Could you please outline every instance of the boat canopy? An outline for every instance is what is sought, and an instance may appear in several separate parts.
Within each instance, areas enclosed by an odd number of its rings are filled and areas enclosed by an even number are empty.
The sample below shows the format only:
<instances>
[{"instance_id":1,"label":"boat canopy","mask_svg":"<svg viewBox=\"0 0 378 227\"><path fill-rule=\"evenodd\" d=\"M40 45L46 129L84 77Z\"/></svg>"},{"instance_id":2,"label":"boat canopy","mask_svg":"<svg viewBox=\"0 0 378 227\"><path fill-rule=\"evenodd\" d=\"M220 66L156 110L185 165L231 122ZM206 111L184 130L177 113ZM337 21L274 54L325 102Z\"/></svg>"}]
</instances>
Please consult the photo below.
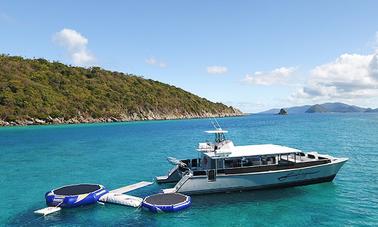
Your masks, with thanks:
<instances>
[{"instance_id":1,"label":"boat canopy","mask_svg":"<svg viewBox=\"0 0 378 227\"><path fill-rule=\"evenodd\" d=\"M218 156L218 153L223 153L227 152L229 153L226 157L231 158L253 156L271 155L288 154L297 153L302 151L297 149L279 145L269 144L264 144L260 145L255 145L239 146L235 146L230 148L226 148L224 149L220 148L216 153L212 152L206 153L206 155L212 158Z\"/></svg>"}]
</instances>

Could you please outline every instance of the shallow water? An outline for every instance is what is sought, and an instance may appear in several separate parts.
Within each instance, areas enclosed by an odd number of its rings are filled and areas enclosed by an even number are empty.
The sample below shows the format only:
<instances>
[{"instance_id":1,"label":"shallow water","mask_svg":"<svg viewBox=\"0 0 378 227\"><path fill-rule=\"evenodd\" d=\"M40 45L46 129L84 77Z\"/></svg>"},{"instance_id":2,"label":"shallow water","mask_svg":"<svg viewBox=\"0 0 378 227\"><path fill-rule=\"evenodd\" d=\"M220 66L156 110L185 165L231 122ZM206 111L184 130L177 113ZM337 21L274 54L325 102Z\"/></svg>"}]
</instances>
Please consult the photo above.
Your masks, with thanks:
<instances>
[{"instance_id":1,"label":"shallow water","mask_svg":"<svg viewBox=\"0 0 378 227\"><path fill-rule=\"evenodd\" d=\"M155 175L164 175L171 167L166 160L167 155L182 158L196 157L195 146L207 137L203 132L211 127L208 119L193 120L159 121L124 123L0 128L0 158L1 170L0 179L2 200L0 204L0 225L53 226L107 226L111 225L150 226L272 226L314 225L351 226L369 226L378 225L378 114L300 114L287 116L267 115L255 115L243 117L219 119L220 124L231 132L227 136L238 145L272 143L295 147L306 151L313 150L340 157L351 158L343 167L333 182L292 188L195 196L192 197L192 207L182 212L156 215L143 210L114 205L94 205L67 210L45 217L35 216L32 211L45 206L44 193L49 190L66 184L79 183L100 183L111 189L144 180L152 180ZM156 184L132 193L141 197L159 191L162 187Z\"/></svg>"}]
</instances>

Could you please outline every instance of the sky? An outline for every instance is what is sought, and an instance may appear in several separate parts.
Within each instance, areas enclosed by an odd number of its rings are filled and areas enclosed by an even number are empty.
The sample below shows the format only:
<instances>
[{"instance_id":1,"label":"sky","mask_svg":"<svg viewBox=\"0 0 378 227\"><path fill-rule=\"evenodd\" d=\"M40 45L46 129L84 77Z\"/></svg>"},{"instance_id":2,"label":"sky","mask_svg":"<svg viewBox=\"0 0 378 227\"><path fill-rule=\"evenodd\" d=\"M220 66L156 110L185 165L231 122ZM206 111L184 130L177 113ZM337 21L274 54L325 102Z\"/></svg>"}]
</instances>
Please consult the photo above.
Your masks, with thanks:
<instances>
[{"instance_id":1,"label":"sky","mask_svg":"<svg viewBox=\"0 0 378 227\"><path fill-rule=\"evenodd\" d=\"M0 53L21 56L29 58L41 58L84 67L98 66L106 69L139 75L173 85L215 102L221 102L238 108L249 113L262 111L266 109L327 102L343 102L360 106L378 108L378 1L355 0L331 1L318 0L314 1L209 1L205 0L187 1L39 1L0 0Z\"/></svg>"}]
</instances>

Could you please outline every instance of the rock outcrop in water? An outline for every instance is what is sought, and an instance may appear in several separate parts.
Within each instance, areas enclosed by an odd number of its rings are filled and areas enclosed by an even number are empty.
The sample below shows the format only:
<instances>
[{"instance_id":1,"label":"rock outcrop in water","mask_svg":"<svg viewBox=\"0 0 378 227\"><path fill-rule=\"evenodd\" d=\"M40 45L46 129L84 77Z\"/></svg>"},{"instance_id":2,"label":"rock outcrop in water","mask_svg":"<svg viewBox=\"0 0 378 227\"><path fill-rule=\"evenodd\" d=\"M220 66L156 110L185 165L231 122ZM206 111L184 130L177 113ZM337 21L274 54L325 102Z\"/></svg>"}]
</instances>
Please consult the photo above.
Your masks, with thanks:
<instances>
[{"instance_id":1,"label":"rock outcrop in water","mask_svg":"<svg viewBox=\"0 0 378 227\"><path fill-rule=\"evenodd\" d=\"M50 62L44 59L26 59L19 57L0 55L0 125L4 126L13 125L20 125L77 123L108 122L147 120L176 119L235 116L244 115L239 110L221 103L215 103L173 86L138 76L105 70L98 67L86 68L68 66L58 62Z\"/></svg>"},{"instance_id":2,"label":"rock outcrop in water","mask_svg":"<svg viewBox=\"0 0 378 227\"><path fill-rule=\"evenodd\" d=\"M287 110L286 110L282 108L281 108L278 114L279 115L287 115L288 114Z\"/></svg>"}]
</instances>

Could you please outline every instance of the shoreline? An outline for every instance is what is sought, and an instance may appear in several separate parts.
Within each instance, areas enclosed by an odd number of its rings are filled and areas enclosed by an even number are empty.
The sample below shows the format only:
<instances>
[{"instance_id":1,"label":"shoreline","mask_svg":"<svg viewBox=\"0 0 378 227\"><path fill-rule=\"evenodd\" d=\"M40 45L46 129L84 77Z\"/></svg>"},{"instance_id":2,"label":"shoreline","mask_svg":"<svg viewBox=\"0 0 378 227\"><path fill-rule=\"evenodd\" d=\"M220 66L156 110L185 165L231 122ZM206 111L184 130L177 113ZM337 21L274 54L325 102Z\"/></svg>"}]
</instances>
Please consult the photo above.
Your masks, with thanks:
<instances>
[{"instance_id":1,"label":"shoreline","mask_svg":"<svg viewBox=\"0 0 378 227\"><path fill-rule=\"evenodd\" d=\"M140 117L135 115L131 116L115 117L104 117L98 118L86 117L80 116L68 119L60 118L55 118L49 117L45 119L34 118L30 118L26 120L22 120L8 121L0 120L0 127L10 127L25 126L48 125L53 125L76 124L81 124L102 123L131 122L146 121L169 120L176 120L195 119L218 118L235 117L239 117L249 115L244 113L226 113L224 114L219 114L189 115L176 115L154 116L146 116Z\"/></svg>"}]
</instances>

